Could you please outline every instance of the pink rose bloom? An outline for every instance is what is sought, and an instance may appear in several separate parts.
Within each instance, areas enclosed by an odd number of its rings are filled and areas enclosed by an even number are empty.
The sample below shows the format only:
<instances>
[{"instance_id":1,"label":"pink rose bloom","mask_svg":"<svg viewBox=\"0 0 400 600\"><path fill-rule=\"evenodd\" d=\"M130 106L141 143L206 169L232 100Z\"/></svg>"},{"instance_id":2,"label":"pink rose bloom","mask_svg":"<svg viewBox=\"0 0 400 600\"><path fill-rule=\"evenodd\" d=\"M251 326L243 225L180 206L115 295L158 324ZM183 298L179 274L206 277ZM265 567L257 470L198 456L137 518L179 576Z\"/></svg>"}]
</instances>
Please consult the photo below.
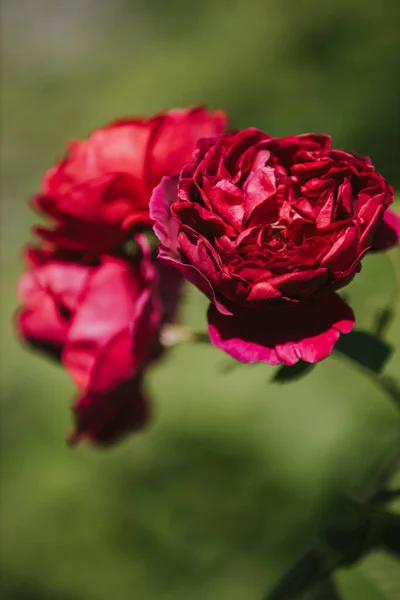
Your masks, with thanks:
<instances>
[{"instance_id":1,"label":"pink rose bloom","mask_svg":"<svg viewBox=\"0 0 400 600\"><path fill-rule=\"evenodd\" d=\"M31 249L27 251L28 272L22 275L19 282L19 296L22 306L17 318L17 325L21 338L30 345L48 353L60 360L82 393L74 405L76 430L70 437L72 442L86 437L100 444L113 442L127 432L142 426L146 421L148 409L141 385L142 374L157 345L162 313L157 284L157 276L145 239L139 239L140 254L131 262L118 257L102 256L94 265L77 262L76 256L51 250Z\"/></svg>"},{"instance_id":2,"label":"pink rose bloom","mask_svg":"<svg viewBox=\"0 0 400 600\"><path fill-rule=\"evenodd\" d=\"M44 239L61 248L76 251L94 253L108 252L130 238L132 231L150 227L149 202L153 188L159 183L162 177L179 171L191 158L198 139L222 134L226 127L226 115L221 111L209 112L202 106L184 109L175 109L147 118L126 118L97 129L85 140L74 141L69 144L66 156L47 172L43 180L41 193L33 199L33 206L54 220L55 228L37 227L36 232Z\"/></svg>"}]
</instances>

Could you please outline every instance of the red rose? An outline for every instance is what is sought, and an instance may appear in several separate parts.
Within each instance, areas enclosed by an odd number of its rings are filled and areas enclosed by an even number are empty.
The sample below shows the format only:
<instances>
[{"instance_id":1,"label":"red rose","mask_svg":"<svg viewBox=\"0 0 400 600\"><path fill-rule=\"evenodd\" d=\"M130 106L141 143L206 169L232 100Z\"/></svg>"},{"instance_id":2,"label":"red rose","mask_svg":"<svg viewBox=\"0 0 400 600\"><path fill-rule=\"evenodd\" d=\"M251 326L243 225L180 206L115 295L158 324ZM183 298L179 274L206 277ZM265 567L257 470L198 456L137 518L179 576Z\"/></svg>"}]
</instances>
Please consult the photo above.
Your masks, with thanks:
<instances>
[{"instance_id":1,"label":"red rose","mask_svg":"<svg viewBox=\"0 0 400 600\"><path fill-rule=\"evenodd\" d=\"M29 271L20 278L19 294L23 307L17 318L18 329L23 339L35 347L49 352L60 359L82 393L74 407L78 429L72 438L88 437L98 442L112 441L128 429L136 428L144 422L147 409L140 385L141 372L150 359L157 342L162 313L158 295L156 274L145 240L140 240L142 254L131 264L121 258L103 256L95 266L76 263L76 257L45 250L32 249L27 252Z\"/></svg>"},{"instance_id":2,"label":"red rose","mask_svg":"<svg viewBox=\"0 0 400 600\"><path fill-rule=\"evenodd\" d=\"M68 442L73 445L82 440L87 439L100 445L112 444L131 432L139 429L145 425L149 417L149 402L143 391L142 374L140 373L131 379L124 381L118 386L106 393L101 394L92 392L84 394L74 402L73 409L75 421L75 431L68 436Z\"/></svg>"},{"instance_id":3,"label":"red rose","mask_svg":"<svg viewBox=\"0 0 400 600\"><path fill-rule=\"evenodd\" d=\"M390 244L398 237L385 212L393 198L393 191L375 170L368 159L331 149L330 137L312 134L281 138L273 138L254 128L200 142L193 164L187 165L178 177L165 178L154 191L151 202L151 216L156 221L154 229L161 242L159 257L173 265L212 300L208 315L210 341L237 359L246 362L262 361L272 364L294 364L300 359L315 363L330 354L340 334L349 332L355 323L352 310L335 292L348 283L360 269L362 256L371 249L389 244L388 227L392 236Z\"/></svg>"},{"instance_id":4,"label":"red rose","mask_svg":"<svg viewBox=\"0 0 400 600\"><path fill-rule=\"evenodd\" d=\"M158 184L163 176L177 172L190 160L198 138L216 136L223 132L226 126L226 117L222 111L208 112L203 106L186 109L176 109L148 118L135 118L116 121L95 131L85 140L70 142L66 157L46 173L40 194L33 199L33 205L54 219L56 224L53 230L41 226L36 228L37 233L60 248L77 251L106 252L128 239L132 229L151 225L148 207L153 187Z\"/></svg>"}]
</instances>

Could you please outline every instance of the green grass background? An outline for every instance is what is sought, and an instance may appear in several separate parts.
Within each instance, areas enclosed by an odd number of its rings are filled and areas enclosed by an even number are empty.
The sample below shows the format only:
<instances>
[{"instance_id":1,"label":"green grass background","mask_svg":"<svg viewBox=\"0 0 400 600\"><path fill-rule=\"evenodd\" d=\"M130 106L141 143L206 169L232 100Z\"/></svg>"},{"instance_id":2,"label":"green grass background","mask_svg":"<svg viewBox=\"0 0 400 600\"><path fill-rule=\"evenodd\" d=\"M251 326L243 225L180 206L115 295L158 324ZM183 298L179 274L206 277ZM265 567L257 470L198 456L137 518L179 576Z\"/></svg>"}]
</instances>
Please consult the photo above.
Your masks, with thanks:
<instances>
[{"instance_id":1,"label":"green grass background","mask_svg":"<svg viewBox=\"0 0 400 600\"><path fill-rule=\"evenodd\" d=\"M85 135L93 128L121 115L140 114L201 102L228 112L235 127L257 126L277 135L314 131L332 134L334 146L369 155L393 186L399 186L400 43L398 34L399 6L396 0L367 3L357 0L339 0L334 3L282 0L245 0L186 2L179 0L70 0L4 0L2 6L1 166L2 174L1 264L2 275L1 324L1 589L6 600L259 600L303 553L314 547L326 527L347 518L347 505L368 500L400 451L400 416L398 407L365 372L337 354L322 363L301 381L281 386L269 382L276 369L265 365L241 366L207 344L177 347L150 373L146 382L153 399L153 419L148 429L106 452L83 446L71 451L63 440L71 425L69 405L75 390L64 371L20 346L12 329L16 281L21 270L20 249L29 238L29 226L38 218L27 209L27 198L38 189L41 175L61 153L66 139ZM357 327L372 332L378 310L389 303L399 308L400 251L394 250L384 255L367 257L363 271L346 291L357 314ZM334 581L344 600L400 599L400 568L394 559L376 552L351 570L340 570ZM204 331L206 302L194 289L186 289L182 321ZM398 311L385 337L395 347L400 345L400 315ZM385 370L396 377L400 371L399 353L394 352ZM329 600L326 589L317 598Z\"/></svg>"}]
</instances>

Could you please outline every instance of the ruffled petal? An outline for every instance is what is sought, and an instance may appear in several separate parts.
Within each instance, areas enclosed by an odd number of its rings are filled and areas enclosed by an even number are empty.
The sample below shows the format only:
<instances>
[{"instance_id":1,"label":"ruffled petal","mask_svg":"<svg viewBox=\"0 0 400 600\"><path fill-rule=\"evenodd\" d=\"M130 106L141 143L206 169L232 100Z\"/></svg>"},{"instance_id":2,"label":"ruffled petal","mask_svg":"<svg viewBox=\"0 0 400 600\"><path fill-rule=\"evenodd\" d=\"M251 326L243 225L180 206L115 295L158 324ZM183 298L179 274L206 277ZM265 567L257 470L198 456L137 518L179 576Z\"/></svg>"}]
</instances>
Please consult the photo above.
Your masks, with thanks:
<instances>
[{"instance_id":1,"label":"ruffled petal","mask_svg":"<svg viewBox=\"0 0 400 600\"><path fill-rule=\"evenodd\" d=\"M220 110L213 112L208 112L204 106L197 106L187 109L174 109L164 114L152 141L150 161L151 169L151 185L157 184L163 175L170 174L180 171L184 165L192 160L192 155L196 147L197 140L216 136L222 134L227 126L227 118L224 112Z\"/></svg>"},{"instance_id":2,"label":"ruffled petal","mask_svg":"<svg viewBox=\"0 0 400 600\"><path fill-rule=\"evenodd\" d=\"M374 237L372 250L376 251L380 251L388 249L398 244L400 239L400 216L393 211L389 209L384 212L383 218Z\"/></svg>"},{"instance_id":3,"label":"ruffled petal","mask_svg":"<svg viewBox=\"0 0 400 600\"><path fill-rule=\"evenodd\" d=\"M33 198L33 206L54 218L56 222L54 228L50 229L46 226L39 226L34 229L37 234L47 241L56 245L60 248L77 251L82 251L89 249L94 252L99 253L119 245L127 236L126 230L131 227L139 227L148 226L150 222L147 205L142 204L137 189L137 181L130 175L111 172L94 179L72 186L67 193L58 196L56 200L50 196L43 195Z\"/></svg>"},{"instance_id":4,"label":"ruffled petal","mask_svg":"<svg viewBox=\"0 0 400 600\"><path fill-rule=\"evenodd\" d=\"M159 185L154 188L149 204L150 216L154 224L154 232L160 242L160 248L159 253L160 257L167 257L173 259L179 258L178 245L179 222L173 216L170 209L173 202L177 201L177 189L179 177L177 174L169 177L163 177Z\"/></svg>"},{"instance_id":5,"label":"ruffled petal","mask_svg":"<svg viewBox=\"0 0 400 600\"><path fill-rule=\"evenodd\" d=\"M141 377L138 376L122 384L107 394L97 394L91 393L80 396L73 406L73 410L75 422L75 431L68 436L68 442L72 445L85 440L100 445L108 445L114 443L131 431L140 429L145 425L149 417L149 403L142 389Z\"/></svg>"},{"instance_id":6,"label":"ruffled petal","mask_svg":"<svg viewBox=\"0 0 400 600\"><path fill-rule=\"evenodd\" d=\"M255 311L245 310L229 316L222 314L211 304L208 314L209 325L208 329L211 342L239 361L249 363L261 361L273 365L283 363L287 365L293 365L300 359L306 362L313 363L323 360L331 353L341 333L349 333L354 325L354 315L350 307L337 294L329 293L285 307L263 311Z\"/></svg>"},{"instance_id":7,"label":"ruffled petal","mask_svg":"<svg viewBox=\"0 0 400 600\"><path fill-rule=\"evenodd\" d=\"M148 357L155 339L161 319L161 310L157 293L152 284L150 272L145 274L146 269L156 275L153 266L145 256L141 263L141 274L124 261L109 257L93 274L82 298L77 312L70 328L63 353L63 363L78 386L88 394L103 394L118 386L123 381L129 379L142 368Z\"/></svg>"},{"instance_id":8,"label":"ruffled petal","mask_svg":"<svg viewBox=\"0 0 400 600\"><path fill-rule=\"evenodd\" d=\"M196 266L187 264L179 249L179 223L174 217L171 212L171 204L176 201L177 193L178 176L172 176L170 177L164 177L159 185L154 189L150 203L150 215L154 222L154 232L160 241L159 254L159 260L165 264L175 268L191 283L207 296L211 301L218 305L220 311L230 315L230 310L217 300L212 286L210 282L200 271Z\"/></svg>"}]
</instances>

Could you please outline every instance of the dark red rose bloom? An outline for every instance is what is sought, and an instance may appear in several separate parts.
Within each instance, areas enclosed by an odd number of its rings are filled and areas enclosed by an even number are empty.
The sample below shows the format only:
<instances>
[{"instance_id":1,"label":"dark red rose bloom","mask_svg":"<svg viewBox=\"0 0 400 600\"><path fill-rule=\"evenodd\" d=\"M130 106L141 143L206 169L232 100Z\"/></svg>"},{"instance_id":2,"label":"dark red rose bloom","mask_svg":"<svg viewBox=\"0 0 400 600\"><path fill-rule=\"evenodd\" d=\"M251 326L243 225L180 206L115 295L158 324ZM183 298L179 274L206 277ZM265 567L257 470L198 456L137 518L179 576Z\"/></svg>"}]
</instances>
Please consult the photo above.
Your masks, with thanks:
<instances>
[{"instance_id":1,"label":"dark red rose bloom","mask_svg":"<svg viewBox=\"0 0 400 600\"><path fill-rule=\"evenodd\" d=\"M66 157L45 174L41 193L33 199L33 205L56 221L54 228L37 227L36 231L43 238L61 248L75 251L108 252L129 238L132 230L150 226L149 201L153 189L160 181L162 177L179 171L191 158L198 139L218 135L226 129L226 117L222 111L208 112L203 106L185 109L176 109L147 118L133 118L116 121L95 131L85 140L70 142Z\"/></svg>"},{"instance_id":2,"label":"dark red rose bloom","mask_svg":"<svg viewBox=\"0 0 400 600\"><path fill-rule=\"evenodd\" d=\"M210 341L237 359L246 362L262 361L272 364L294 364L300 359L315 363L330 354L341 333L348 333L354 325L354 313L335 291L346 285L361 268L361 259L369 250L387 247L398 239L394 213L386 212L393 199L393 190L375 170L368 159L332 149L330 137L312 134L277 139L253 128L200 142L192 164L186 166L179 176L166 177L153 193L150 209L155 223L154 229L161 242L159 255L161 260L174 266L212 300L208 315Z\"/></svg>"},{"instance_id":3,"label":"dark red rose bloom","mask_svg":"<svg viewBox=\"0 0 400 600\"><path fill-rule=\"evenodd\" d=\"M20 279L19 292L22 308L17 317L17 325L22 339L37 348L48 352L61 361L82 393L75 405L76 430L71 439L89 438L98 443L113 441L129 430L140 426L146 421L147 407L140 383L143 370L150 359L157 343L162 314L157 283L157 276L147 243L140 237L141 254L131 263L121 258L106 256L101 257L96 264L87 265L76 262L76 256L51 250L31 249L26 253L29 269Z\"/></svg>"}]
</instances>

